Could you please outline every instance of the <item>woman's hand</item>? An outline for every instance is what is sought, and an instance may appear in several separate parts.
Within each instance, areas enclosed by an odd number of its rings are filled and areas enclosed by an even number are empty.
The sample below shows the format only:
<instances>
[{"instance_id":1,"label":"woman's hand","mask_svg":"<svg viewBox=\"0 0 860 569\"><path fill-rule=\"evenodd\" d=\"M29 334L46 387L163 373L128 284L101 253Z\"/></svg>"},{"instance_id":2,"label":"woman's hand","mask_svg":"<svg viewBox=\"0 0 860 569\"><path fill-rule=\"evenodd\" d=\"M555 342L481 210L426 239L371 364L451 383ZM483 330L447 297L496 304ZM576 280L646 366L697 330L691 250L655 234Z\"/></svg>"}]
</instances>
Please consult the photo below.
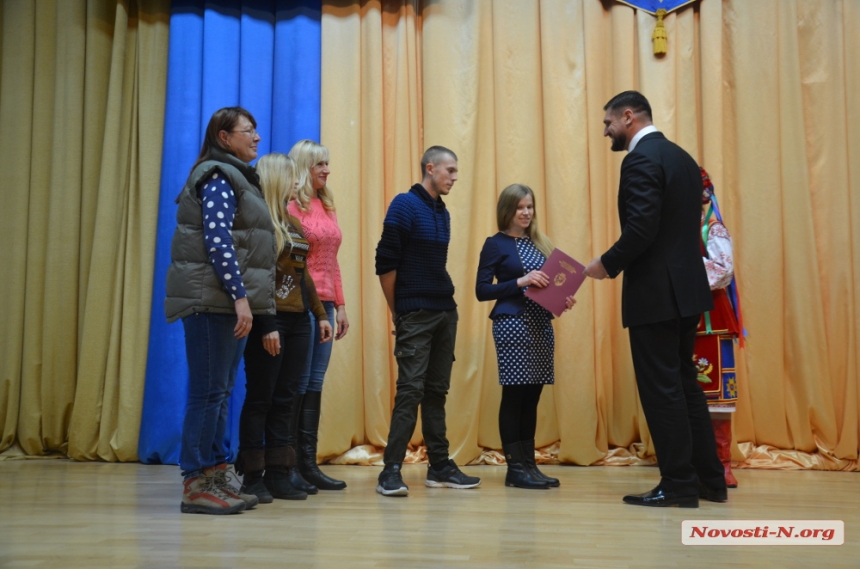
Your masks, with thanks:
<instances>
[{"instance_id":1,"label":"woman's hand","mask_svg":"<svg viewBox=\"0 0 860 569\"><path fill-rule=\"evenodd\" d=\"M517 279L517 286L521 288L528 286L534 286L538 288L545 288L549 283L549 278L547 274L539 270L533 270L524 276Z\"/></svg>"},{"instance_id":2,"label":"woman's hand","mask_svg":"<svg viewBox=\"0 0 860 569\"><path fill-rule=\"evenodd\" d=\"M253 317L248 302L247 297L235 300L234 307L237 317L237 323L234 329L234 335L238 340L245 337L251 332Z\"/></svg>"},{"instance_id":3,"label":"woman's hand","mask_svg":"<svg viewBox=\"0 0 860 569\"><path fill-rule=\"evenodd\" d=\"M280 338L278 331L273 331L263 336L262 340L264 349L273 357L279 354L281 349Z\"/></svg>"},{"instance_id":4,"label":"woman's hand","mask_svg":"<svg viewBox=\"0 0 860 569\"><path fill-rule=\"evenodd\" d=\"M332 327L330 323L327 319L319 319L318 323L319 327L320 335L320 343L324 343L328 342L332 340Z\"/></svg>"},{"instance_id":5,"label":"woman's hand","mask_svg":"<svg viewBox=\"0 0 860 569\"><path fill-rule=\"evenodd\" d=\"M566 307L564 311L565 312L569 311L576 303L576 299L572 296L568 296L567 298L566 296L565 303Z\"/></svg>"},{"instance_id":6,"label":"woman's hand","mask_svg":"<svg viewBox=\"0 0 860 569\"><path fill-rule=\"evenodd\" d=\"M336 315L337 333L334 340L339 340L343 338L346 334L349 328L349 323L345 309L345 305L339 305L336 310Z\"/></svg>"}]
</instances>

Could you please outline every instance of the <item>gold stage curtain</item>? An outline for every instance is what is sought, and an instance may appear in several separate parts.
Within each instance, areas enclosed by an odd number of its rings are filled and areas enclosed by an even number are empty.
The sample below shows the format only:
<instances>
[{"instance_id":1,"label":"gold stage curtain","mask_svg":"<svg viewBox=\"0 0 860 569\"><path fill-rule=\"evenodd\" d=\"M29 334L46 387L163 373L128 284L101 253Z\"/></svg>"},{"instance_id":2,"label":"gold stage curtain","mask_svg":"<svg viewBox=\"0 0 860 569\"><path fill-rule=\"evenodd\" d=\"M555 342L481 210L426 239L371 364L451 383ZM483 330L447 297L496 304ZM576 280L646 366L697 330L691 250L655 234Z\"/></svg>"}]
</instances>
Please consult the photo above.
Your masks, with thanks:
<instances>
[{"instance_id":1,"label":"gold stage curtain","mask_svg":"<svg viewBox=\"0 0 860 569\"><path fill-rule=\"evenodd\" d=\"M740 400L734 422L736 460L749 458L748 466L858 469L858 298L860 262L860 131L851 127L860 113L860 3L853 0L703 0L667 15L668 54L657 58L650 43L656 18L610 0L364 0L360 2L323 2L322 140L331 150L332 177L344 239L340 257L352 331L335 348L325 390L320 452L340 462L375 463L386 440L396 377L388 313L374 270L374 255L387 203L420 179L418 161L425 146L446 145L459 154L460 177L447 200L453 220L448 266L457 289L460 318L455 366L447 409L452 454L458 462L493 462L499 442L497 416L500 394L487 303L478 303L473 295L477 262L484 239L495 232L495 201L502 188L514 181L530 185L537 194L537 216L556 245L584 262L605 251L620 234L615 200L622 153L612 153L602 133L603 104L616 92L637 88L651 100L655 124L710 171L734 244L748 340L738 357ZM620 282L588 282L578 294L578 305L556 323L556 386L545 389L539 412L538 447L558 443L558 460L576 465L650 463L653 449L638 401L626 334L620 323Z\"/></svg>"},{"instance_id":2,"label":"gold stage curtain","mask_svg":"<svg viewBox=\"0 0 860 569\"><path fill-rule=\"evenodd\" d=\"M169 0L21 0L2 3L2 58L0 62L0 171L3 177L0 222L4 235L0 264L3 269L4 299L0 306L0 452L8 449L16 439L27 455L61 453L80 460L136 460L145 371L159 186L168 46Z\"/></svg>"}]
</instances>

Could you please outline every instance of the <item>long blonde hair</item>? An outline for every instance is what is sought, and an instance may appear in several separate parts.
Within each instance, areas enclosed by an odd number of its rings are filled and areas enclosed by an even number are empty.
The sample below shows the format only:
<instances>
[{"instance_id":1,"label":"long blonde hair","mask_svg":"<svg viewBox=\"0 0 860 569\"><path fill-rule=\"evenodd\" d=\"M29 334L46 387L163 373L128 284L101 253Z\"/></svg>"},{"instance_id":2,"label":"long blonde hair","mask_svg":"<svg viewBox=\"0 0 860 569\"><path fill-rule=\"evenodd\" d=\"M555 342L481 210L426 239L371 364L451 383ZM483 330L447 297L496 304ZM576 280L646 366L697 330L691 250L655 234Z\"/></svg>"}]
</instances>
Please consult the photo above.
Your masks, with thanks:
<instances>
[{"instance_id":1,"label":"long blonde hair","mask_svg":"<svg viewBox=\"0 0 860 569\"><path fill-rule=\"evenodd\" d=\"M278 252L282 252L287 244L292 248L293 242L290 236L288 215L286 211L286 203L295 184L297 169L295 163L289 156L279 153L270 153L260 158L257 163L256 168L267 206L274 225Z\"/></svg>"},{"instance_id":2,"label":"long blonde hair","mask_svg":"<svg viewBox=\"0 0 860 569\"><path fill-rule=\"evenodd\" d=\"M548 258L554 248L551 240L540 231L537 218L537 206L534 193L530 187L522 184L513 184L506 187L499 196L497 207L497 222L499 231L507 232L516 213L519 202L526 196L531 196L534 210L530 223L525 232L544 256Z\"/></svg>"},{"instance_id":3,"label":"long blonde hair","mask_svg":"<svg viewBox=\"0 0 860 569\"><path fill-rule=\"evenodd\" d=\"M301 210L307 212L310 208L310 200L314 197L319 197L326 211L334 211L335 207L332 192L327 186L315 191L312 185L310 170L313 166L321 162L329 162L329 153L326 147L312 140L305 139L297 141L288 154L295 162L299 179L299 184L296 194L296 199Z\"/></svg>"}]
</instances>

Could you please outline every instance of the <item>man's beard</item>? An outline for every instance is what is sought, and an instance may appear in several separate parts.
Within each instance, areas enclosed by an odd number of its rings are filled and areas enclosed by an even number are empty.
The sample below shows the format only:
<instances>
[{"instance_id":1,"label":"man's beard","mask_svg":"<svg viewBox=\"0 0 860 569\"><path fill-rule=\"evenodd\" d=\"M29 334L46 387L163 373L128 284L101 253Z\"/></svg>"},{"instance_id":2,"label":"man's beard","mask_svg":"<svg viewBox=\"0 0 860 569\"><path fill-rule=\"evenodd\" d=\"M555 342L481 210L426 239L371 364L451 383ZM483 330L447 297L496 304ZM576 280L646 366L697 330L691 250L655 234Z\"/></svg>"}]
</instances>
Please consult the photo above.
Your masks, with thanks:
<instances>
[{"instance_id":1,"label":"man's beard","mask_svg":"<svg viewBox=\"0 0 860 569\"><path fill-rule=\"evenodd\" d=\"M619 136L610 136L612 143L611 150L617 152L626 150L626 140Z\"/></svg>"}]
</instances>

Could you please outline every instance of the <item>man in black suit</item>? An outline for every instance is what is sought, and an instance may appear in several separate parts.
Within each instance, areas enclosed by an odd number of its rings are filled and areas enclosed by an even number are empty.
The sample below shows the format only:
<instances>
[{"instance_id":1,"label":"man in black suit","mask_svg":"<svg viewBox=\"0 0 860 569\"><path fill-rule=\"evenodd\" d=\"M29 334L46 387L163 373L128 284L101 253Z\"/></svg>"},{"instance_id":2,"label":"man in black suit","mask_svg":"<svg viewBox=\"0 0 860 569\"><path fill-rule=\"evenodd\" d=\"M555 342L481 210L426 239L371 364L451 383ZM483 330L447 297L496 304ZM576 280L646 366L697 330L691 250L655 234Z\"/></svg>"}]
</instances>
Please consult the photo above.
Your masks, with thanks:
<instances>
[{"instance_id":1,"label":"man in black suit","mask_svg":"<svg viewBox=\"0 0 860 569\"><path fill-rule=\"evenodd\" d=\"M718 458L706 400L698 381L693 356L696 329L701 313L714 308L700 249L701 175L697 163L687 152L665 138L652 124L650 105L644 95L628 90L612 98L605 106L604 135L612 139L612 151L629 151L622 163L618 202L622 235L608 251L591 261L584 274L595 279L614 278L623 271L622 320L628 330L639 395L654 444L661 475L660 484L648 493L624 496L624 502L635 505L697 507L699 497L718 502L727 501L727 492L721 463Z\"/></svg>"}]
</instances>

